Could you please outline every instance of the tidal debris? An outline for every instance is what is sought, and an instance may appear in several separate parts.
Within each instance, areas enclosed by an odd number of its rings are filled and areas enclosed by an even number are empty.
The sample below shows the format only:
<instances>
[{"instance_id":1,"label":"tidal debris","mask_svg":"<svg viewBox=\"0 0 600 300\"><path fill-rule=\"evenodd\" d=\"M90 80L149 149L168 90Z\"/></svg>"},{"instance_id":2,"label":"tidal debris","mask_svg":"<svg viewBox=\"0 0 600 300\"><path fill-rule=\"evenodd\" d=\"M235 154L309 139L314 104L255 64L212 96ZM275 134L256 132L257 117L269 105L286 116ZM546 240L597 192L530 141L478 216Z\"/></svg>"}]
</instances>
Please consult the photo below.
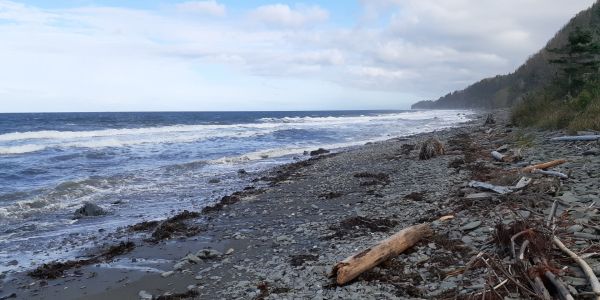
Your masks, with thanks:
<instances>
[{"instance_id":1,"label":"tidal debris","mask_svg":"<svg viewBox=\"0 0 600 300\"><path fill-rule=\"evenodd\" d=\"M135 243L128 241L126 242L122 241L121 243L111 246L99 254L88 259L67 261L63 262L53 262L41 265L27 274L30 276L37 279L55 279L64 276L64 273L70 269L79 268L83 266L112 260L114 257L125 254L132 251L135 247Z\"/></svg>"}]
</instances>

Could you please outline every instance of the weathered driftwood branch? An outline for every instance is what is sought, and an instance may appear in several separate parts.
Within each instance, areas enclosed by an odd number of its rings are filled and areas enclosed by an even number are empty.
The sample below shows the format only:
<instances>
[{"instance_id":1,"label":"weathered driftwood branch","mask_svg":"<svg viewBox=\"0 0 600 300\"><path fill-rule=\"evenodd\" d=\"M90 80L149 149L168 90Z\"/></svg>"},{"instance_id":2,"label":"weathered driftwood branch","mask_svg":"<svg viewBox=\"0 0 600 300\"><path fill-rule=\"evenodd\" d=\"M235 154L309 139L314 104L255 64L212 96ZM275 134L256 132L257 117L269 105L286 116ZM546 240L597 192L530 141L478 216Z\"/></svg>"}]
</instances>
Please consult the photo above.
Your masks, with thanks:
<instances>
[{"instance_id":1,"label":"weathered driftwood branch","mask_svg":"<svg viewBox=\"0 0 600 300\"><path fill-rule=\"evenodd\" d=\"M437 220L441 222L443 221L446 221L454 218L454 215L446 215L441 217Z\"/></svg>"},{"instance_id":2,"label":"weathered driftwood branch","mask_svg":"<svg viewBox=\"0 0 600 300\"><path fill-rule=\"evenodd\" d=\"M523 168L522 171L523 172L525 173L530 172L535 169L537 169L541 170L553 167L564 163L567 162L565 159L557 159L559 160L555 160L544 163L534 165Z\"/></svg>"},{"instance_id":3,"label":"weathered driftwood branch","mask_svg":"<svg viewBox=\"0 0 600 300\"><path fill-rule=\"evenodd\" d=\"M527 186L532 180L531 178L527 177L521 177L520 179L514 187L513 189L518 190L523 188Z\"/></svg>"},{"instance_id":4,"label":"weathered driftwood branch","mask_svg":"<svg viewBox=\"0 0 600 300\"><path fill-rule=\"evenodd\" d=\"M553 242L558 248L564 252L570 257L577 262L577 263L586 275L593 291L594 291L597 300L600 300L600 283L594 272L584 259L583 259L569 249L555 236L553 238Z\"/></svg>"},{"instance_id":5,"label":"weathered driftwood branch","mask_svg":"<svg viewBox=\"0 0 600 300\"><path fill-rule=\"evenodd\" d=\"M484 182L476 181L470 181L468 185L470 187L478 188L483 189L490 190L500 194L505 194L510 193L523 188L531 182L531 178L522 177L515 186L499 186Z\"/></svg>"},{"instance_id":6,"label":"weathered driftwood branch","mask_svg":"<svg viewBox=\"0 0 600 300\"><path fill-rule=\"evenodd\" d=\"M565 136L552 138L551 141L591 141L600 140L600 135L582 135L580 136Z\"/></svg>"},{"instance_id":7,"label":"weathered driftwood branch","mask_svg":"<svg viewBox=\"0 0 600 300\"><path fill-rule=\"evenodd\" d=\"M552 283L552 284L560 295L560 299L569 300L574 300L573 296L570 293L562 281L555 276L552 272L548 271L547 270L544 274L548 281Z\"/></svg>"},{"instance_id":8,"label":"weathered driftwood branch","mask_svg":"<svg viewBox=\"0 0 600 300\"><path fill-rule=\"evenodd\" d=\"M573 235L578 238L592 240L600 240L600 235L598 235L582 232L574 232Z\"/></svg>"},{"instance_id":9,"label":"weathered driftwood branch","mask_svg":"<svg viewBox=\"0 0 600 300\"><path fill-rule=\"evenodd\" d=\"M530 240L525 240L522 244L519 253L519 257L518 255L519 260L524 260L525 253L528 246L530 242L528 241Z\"/></svg>"},{"instance_id":10,"label":"weathered driftwood branch","mask_svg":"<svg viewBox=\"0 0 600 300\"><path fill-rule=\"evenodd\" d=\"M492 151L491 154L494 159L498 161L504 161L506 157L506 156L497 151Z\"/></svg>"},{"instance_id":11,"label":"weathered driftwood branch","mask_svg":"<svg viewBox=\"0 0 600 300\"><path fill-rule=\"evenodd\" d=\"M515 242L517 238L527 233L531 232L531 230L530 229L526 229L522 231L517 233L511 237L511 250L513 258L516 260L517 258L515 247Z\"/></svg>"},{"instance_id":12,"label":"weathered driftwood branch","mask_svg":"<svg viewBox=\"0 0 600 300\"><path fill-rule=\"evenodd\" d=\"M558 205L558 201L556 200L555 200L551 208L550 213L548 217L546 225L549 227L551 226L557 210Z\"/></svg>"},{"instance_id":13,"label":"weathered driftwood branch","mask_svg":"<svg viewBox=\"0 0 600 300\"><path fill-rule=\"evenodd\" d=\"M535 274L534 281L534 286L539 295L540 294L541 294L543 299L546 300L550 300L552 299L549 292L546 288L540 276L536 275Z\"/></svg>"},{"instance_id":14,"label":"weathered driftwood branch","mask_svg":"<svg viewBox=\"0 0 600 300\"><path fill-rule=\"evenodd\" d=\"M362 273L376 266L390 258L394 257L411 247L423 238L432 235L432 230L429 224L419 224L404 229L390 237L380 242L375 246L345 259L334 266L331 273L330 277L336 277L336 284L341 285L347 283L357 277Z\"/></svg>"},{"instance_id":15,"label":"weathered driftwood branch","mask_svg":"<svg viewBox=\"0 0 600 300\"><path fill-rule=\"evenodd\" d=\"M560 172L554 171L550 171L537 169L533 169L531 172L550 176L554 176L562 179L566 179L570 178L565 174Z\"/></svg>"},{"instance_id":16,"label":"weathered driftwood branch","mask_svg":"<svg viewBox=\"0 0 600 300\"><path fill-rule=\"evenodd\" d=\"M500 194L505 194L510 193L513 191L513 187L501 186L497 186L489 183L477 181L472 181L467 185L470 187L485 189L493 191Z\"/></svg>"}]
</instances>

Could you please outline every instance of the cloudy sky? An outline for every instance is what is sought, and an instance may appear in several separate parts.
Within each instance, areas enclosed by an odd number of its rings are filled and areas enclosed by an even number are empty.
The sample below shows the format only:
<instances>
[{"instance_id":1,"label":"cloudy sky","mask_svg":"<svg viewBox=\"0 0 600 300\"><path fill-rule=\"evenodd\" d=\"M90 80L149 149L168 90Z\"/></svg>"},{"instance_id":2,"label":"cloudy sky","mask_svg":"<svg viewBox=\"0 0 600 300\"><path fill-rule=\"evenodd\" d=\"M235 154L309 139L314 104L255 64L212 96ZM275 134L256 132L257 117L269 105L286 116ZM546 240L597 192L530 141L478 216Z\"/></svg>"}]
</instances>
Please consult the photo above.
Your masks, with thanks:
<instances>
[{"instance_id":1,"label":"cloudy sky","mask_svg":"<svg viewBox=\"0 0 600 300\"><path fill-rule=\"evenodd\" d=\"M35 0L18 2L0 0L0 112L57 111L256 110L381 109L404 109L417 100L435 98L485 77L510 72L536 51L577 12L590 6L594 0L451 0L273 1L256 0L156 1Z\"/></svg>"}]
</instances>

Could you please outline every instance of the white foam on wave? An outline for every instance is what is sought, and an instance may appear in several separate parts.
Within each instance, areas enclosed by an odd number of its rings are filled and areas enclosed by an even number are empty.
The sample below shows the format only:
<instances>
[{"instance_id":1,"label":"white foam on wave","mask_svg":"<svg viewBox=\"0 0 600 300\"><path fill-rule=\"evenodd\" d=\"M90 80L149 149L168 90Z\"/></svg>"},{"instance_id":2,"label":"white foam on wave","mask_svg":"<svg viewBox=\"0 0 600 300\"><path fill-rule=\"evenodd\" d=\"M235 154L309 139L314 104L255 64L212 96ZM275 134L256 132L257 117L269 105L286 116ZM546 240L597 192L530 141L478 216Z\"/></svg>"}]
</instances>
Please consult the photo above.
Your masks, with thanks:
<instances>
[{"instance_id":1,"label":"white foam on wave","mask_svg":"<svg viewBox=\"0 0 600 300\"><path fill-rule=\"evenodd\" d=\"M251 126L234 126L224 127L208 125L196 126L189 126L182 131L180 127L167 129L168 128L110 130L90 132L53 132L47 131L5 134L4 139L0 141L0 154L21 154L40 151L50 148L95 148L122 147L145 144L187 143L212 138L242 138L268 134L277 129L271 124L255 124ZM11 145L2 145L1 141L10 141ZM20 142L20 145L13 145Z\"/></svg>"},{"instance_id":2,"label":"white foam on wave","mask_svg":"<svg viewBox=\"0 0 600 300\"><path fill-rule=\"evenodd\" d=\"M274 126L270 124L242 124L240 125L179 125L156 127L133 128L117 129L108 129L88 131L62 131L50 130L23 132L6 133L0 135L0 141L17 141L24 140L47 139L56 140L75 139L88 138L107 137L139 135L174 133L187 133L189 132L225 130L235 128L253 127L256 128L270 128Z\"/></svg>"},{"instance_id":3,"label":"white foam on wave","mask_svg":"<svg viewBox=\"0 0 600 300\"><path fill-rule=\"evenodd\" d=\"M111 129L87 131L55 131L49 130L0 134L0 155L29 153L44 150L50 148L68 148L72 147L81 148L125 147L135 145L146 144L186 143L213 138L240 138L264 135L280 130L322 128L329 126L339 126L352 127L358 124L393 124L400 121L437 119L445 123L456 123L465 119L464 111L406 111L408 112L390 113L366 116L336 117L300 117L262 118L260 123L221 125L179 125L156 127L116 129Z\"/></svg>"},{"instance_id":4,"label":"white foam on wave","mask_svg":"<svg viewBox=\"0 0 600 300\"><path fill-rule=\"evenodd\" d=\"M307 117L293 117L271 118L263 118L259 120L266 123L287 123L310 124L355 124L360 123L383 122L409 120L423 120L435 118L443 118L450 121L459 121L464 118L463 114L467 111L449 110L419 110L415 111L409 111L394 113L388 113L373 115L349 116L337 116L315 117L305 116Z\"/></svg>"},{"instance_id":5,"label":"white foam on wave","mask_svg":"<svg viewBox=\"0 0 600 300\"><path fill-rule=\"evenodd\" d=\"M46 146L33 144L24 144L26 145L12 146L8 146L0 147L0 155L5 154L3 155L14 154L20 154L34 152L43 150L47 147Z\"/></svg>"}]
</instances>

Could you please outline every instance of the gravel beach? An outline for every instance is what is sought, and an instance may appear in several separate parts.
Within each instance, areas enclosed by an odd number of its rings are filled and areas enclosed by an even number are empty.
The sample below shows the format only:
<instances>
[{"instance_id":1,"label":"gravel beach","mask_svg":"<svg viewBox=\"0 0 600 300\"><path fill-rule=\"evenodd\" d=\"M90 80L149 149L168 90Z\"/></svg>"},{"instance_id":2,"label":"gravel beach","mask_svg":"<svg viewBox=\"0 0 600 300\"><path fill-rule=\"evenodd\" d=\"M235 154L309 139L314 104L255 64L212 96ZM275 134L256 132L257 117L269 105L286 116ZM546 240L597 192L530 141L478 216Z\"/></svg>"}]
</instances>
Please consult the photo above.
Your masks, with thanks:
<instances>
[{"instance_id":1,"label":"gravel beach","mask_svg":"<svg viewBox=\"0 0 600 300\"><path fill-rule=\"evenodd\" d=\"M512 298L529 298L527 277L507 266L519 264L503 244L501 232L527 228L532 232L530 249L523 250L526 257L544 256L574 297L582 297L591 290L585 276L574 261L551 245L543 255L535 251L544 244L535 240L553 233L577 254L595 253L600 235L600 145L599 141L577 142L549 142L550 138L564 133L515 128L508 123L507 112L494 112L494 122L487 122L484 114L460 127L410 137L396 138L337 152L317 154L308 159L279 167L265 174L239 173L252 178L255 184L222 199L200 212L185 213L166 221L140 224L112 233L104 245L73 264L38 266L37 272L0 277L0 299L382 299L439 299L459 297L481 297L487 294ZM336 262L370 247L401 229L420 223L431 223L434 233L400 255L364 273L349 284L338 286L328 275ZM560 158L568 161L551 169L568 175L568 179L515 171L525 166ZM445 154L426 160L419 160L419 144L432 136L445 145ZM528 185L505 195L468 186L474 180L512 188L522 177L532 178ZM515 160L495 161L489 153L496 149ZM600 260L589 254L585 259L600 275ZM545 225L553 203L558 207L551 227ZM437 220L443 216L453 216L444 221Z\"/></svg>"}]
</instances>

